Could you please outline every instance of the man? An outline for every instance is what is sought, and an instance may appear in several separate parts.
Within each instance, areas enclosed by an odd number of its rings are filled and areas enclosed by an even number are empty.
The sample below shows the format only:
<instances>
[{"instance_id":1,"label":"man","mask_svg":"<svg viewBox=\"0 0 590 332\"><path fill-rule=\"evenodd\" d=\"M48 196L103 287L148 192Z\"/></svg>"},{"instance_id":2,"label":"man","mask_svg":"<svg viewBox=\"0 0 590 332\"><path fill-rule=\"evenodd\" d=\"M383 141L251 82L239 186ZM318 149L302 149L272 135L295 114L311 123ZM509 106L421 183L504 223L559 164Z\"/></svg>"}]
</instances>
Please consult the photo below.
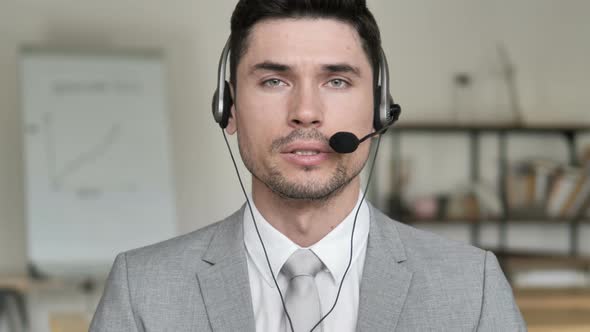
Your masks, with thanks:
<instances>
[{"instance_id":1,"label":"man","mask_svg":"<svg viewBox=\"0 0 590 332\"><path fill-rule=\"evenodd\" d=\"M340 130L362 136L374 130L374 102L381 47L378 28L364 1L292 0L241 0L232 17L230 73L233 102L225 131L237 135L241 157L252 176L252 191L248 204L228 218L198 231L154 245L120 254L115 261L102 299L91 325L90 331L496 331L522 331L527 330L494 254L414 229L390 219L362 200L359 174L369 156L369 144L361 144L355 152L348 154L335 153L327 139Z\"/></svg>"}]
</instances>

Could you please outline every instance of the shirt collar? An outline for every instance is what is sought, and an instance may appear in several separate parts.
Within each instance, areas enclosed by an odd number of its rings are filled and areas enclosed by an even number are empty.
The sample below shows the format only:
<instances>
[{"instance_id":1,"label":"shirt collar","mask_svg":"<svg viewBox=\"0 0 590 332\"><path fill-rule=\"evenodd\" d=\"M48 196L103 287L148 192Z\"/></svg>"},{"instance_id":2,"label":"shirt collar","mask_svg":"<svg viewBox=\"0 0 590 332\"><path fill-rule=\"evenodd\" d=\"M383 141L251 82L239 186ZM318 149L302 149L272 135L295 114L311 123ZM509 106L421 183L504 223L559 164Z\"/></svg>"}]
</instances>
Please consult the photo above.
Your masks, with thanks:
<instances>
[{"instance_id":1,"label":"shirt collar","mask_svg":"<svg viewBox=\"0 0 590 332\"><path fill-rule=\"evenodd\" d=\"M356 213L362 198L362 192L360 192L356 205L343 221L322 239L309 248L318 256L336 283L340 281L348 265L350 250L350 239ZM289 257L300 247L271 225L260 213L249 197L253 213L260 235L263 240L274 276L278 278L280 270ZM247 252L255 267L271 287L276 286L270 273L263 249L257 234L250 212L247 206L244 212L244 240ZM358 213L353 242L353 263L363 251L366 245L369 233L370 215L368 204L364 200Z\"/></svg>"}]
</instances>

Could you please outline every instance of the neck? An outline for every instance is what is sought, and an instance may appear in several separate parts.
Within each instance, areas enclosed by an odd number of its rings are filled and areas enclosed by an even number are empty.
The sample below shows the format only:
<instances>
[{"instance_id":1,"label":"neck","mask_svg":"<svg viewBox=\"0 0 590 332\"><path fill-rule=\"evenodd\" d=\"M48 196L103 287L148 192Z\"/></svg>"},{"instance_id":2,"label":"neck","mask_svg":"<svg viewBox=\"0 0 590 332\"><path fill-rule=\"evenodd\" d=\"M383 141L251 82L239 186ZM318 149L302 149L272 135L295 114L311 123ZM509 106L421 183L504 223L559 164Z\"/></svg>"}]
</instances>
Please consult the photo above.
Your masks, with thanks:
<instances>
[{"instance_id":1,"label":"neck","mask_svg":"<svg viewBox=\"0 0 590 332\"><path fill-rule=\"evenodd\" d=\"M360 180L358 176L327 200L297 200L284 198L272 191L263 183L253 177L252 186L253 200L258 210L269 223L292 241L302 247L308 247L316 243L342 222L357 204L360 187Z\"/></svg>"}]
</instances>

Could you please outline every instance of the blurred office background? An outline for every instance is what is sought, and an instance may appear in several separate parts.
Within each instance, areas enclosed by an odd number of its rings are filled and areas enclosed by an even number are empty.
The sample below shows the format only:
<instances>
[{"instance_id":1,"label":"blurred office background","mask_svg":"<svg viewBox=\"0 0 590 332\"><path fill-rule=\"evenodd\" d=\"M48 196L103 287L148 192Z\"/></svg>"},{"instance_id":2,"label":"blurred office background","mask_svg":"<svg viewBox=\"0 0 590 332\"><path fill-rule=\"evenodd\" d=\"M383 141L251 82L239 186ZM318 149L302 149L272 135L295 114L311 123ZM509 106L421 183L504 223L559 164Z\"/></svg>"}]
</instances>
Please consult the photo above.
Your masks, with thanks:
<instances>
[{"instance_id":1,"label":"blurred office background","mask_svg":"<svg viewBox=\"0 0 590 332\"><path fill-rule=\"evenodd\" d=\"M217 221L240 207L244 200L218 126L211 117L211 97L215 88L218 57L229 33L229 19L236 1L145 1L0 0L0 331L83 331L95 309L109 268L116 253L186 233ZM503 0L499 1L447 0L367 0L379 24L390 68L392 93L404 110L399 124L384 137L370 194L373 203L400 221L491 250L499 256L532 331L590 330L590 216L586 213L590 186L590 103L589 99L590 55L590 2L583 0ZM107 95L116 90L125 95Z\"/></svg>"}]
</instances>

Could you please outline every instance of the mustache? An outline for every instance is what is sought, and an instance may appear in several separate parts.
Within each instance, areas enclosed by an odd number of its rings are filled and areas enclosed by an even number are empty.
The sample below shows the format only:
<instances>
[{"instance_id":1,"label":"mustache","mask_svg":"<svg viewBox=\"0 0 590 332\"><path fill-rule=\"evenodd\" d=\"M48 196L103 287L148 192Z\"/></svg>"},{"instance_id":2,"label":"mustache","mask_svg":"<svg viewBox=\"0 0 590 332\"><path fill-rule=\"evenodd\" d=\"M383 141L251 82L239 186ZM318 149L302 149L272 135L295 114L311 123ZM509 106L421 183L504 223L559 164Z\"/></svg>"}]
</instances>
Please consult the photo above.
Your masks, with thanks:
<instances>
[{"instance_id":1,"label":"mustache","mask_svg":"<svg viewBox=\"0 0 590 332\"><path fill-rule=\"evenodd\" d=\"M271 148L271 152L276 152L281 150L284 146L293 142L294 141L299 140L318 141L324 144L329 144L329 138L323 134L317 129L314 128L310 129L297 128L291 132L286 136L278 138L272 141Z\"/></svg>"}]
</instances>

